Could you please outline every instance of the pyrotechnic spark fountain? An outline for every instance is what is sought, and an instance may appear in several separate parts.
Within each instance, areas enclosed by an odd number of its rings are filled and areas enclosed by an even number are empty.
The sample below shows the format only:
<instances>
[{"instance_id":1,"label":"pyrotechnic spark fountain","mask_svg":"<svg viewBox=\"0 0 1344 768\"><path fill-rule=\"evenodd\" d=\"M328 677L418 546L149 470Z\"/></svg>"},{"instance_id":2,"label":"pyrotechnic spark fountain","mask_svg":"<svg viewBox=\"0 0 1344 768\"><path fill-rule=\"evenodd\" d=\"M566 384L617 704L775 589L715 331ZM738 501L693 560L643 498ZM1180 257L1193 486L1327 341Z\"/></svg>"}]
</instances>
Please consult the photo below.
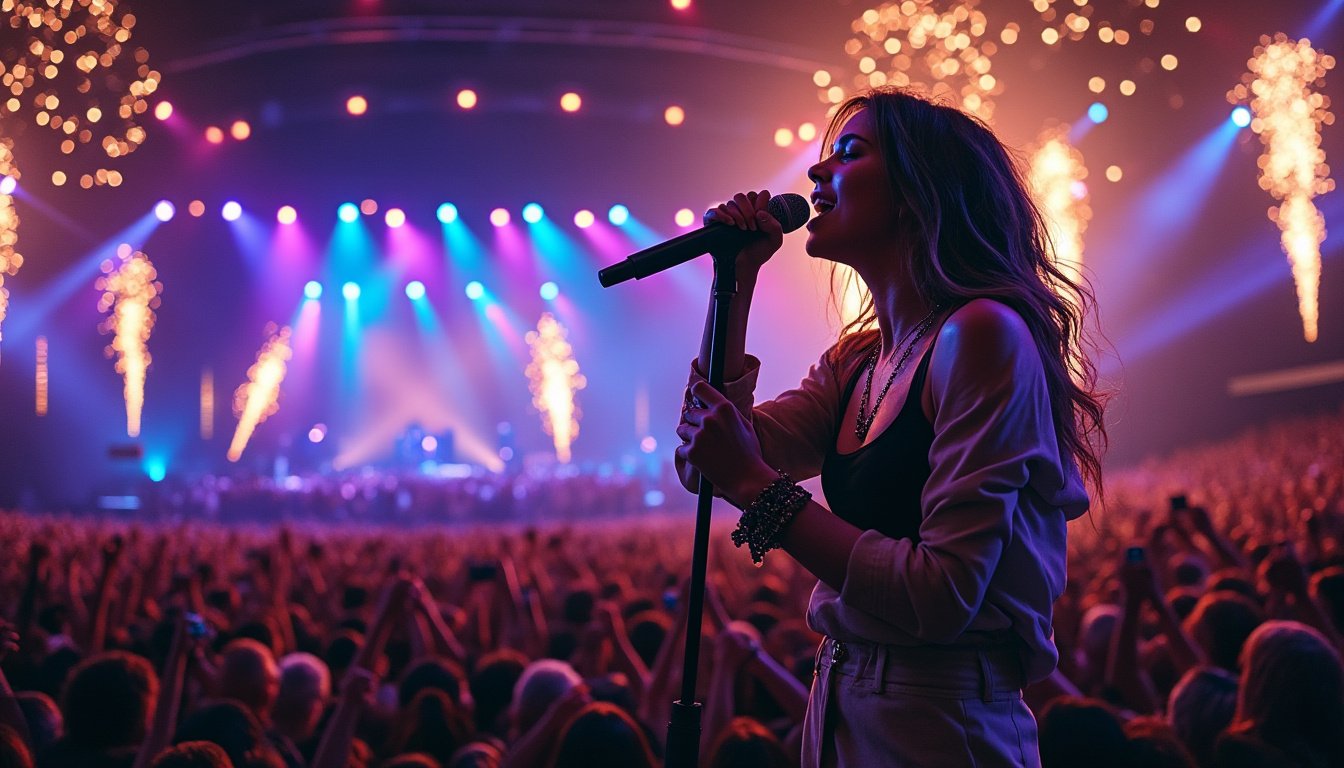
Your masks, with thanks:
<instances>
[{"instance_id":1,"label":"pyrotechnic spark fountain","mask_svg":"<svg viewBox=\"0 0 1344 768\"><path fill-rule=\"evenodd\" d=\"M58 143L61 154L71 157L89 155L86 163L98 166L92 173L82 173L79 184L86 189L96 185L118 186L122 179L120 172L101 167L103 162L130 154L146 139L146 130L135 121L148 110L148 97L156 91L162 76L148 66L148 52L142 48L128 49L136 19L133 14L118 12L116 0L74 0L31 2L0 0L0 23L15 31L0 50L0 82L9 97L0 102L0 115L9 125L20 127L13 117L26 110L31 111L33 124ZM66 173L58 169L52 175L53 185L65 184ZM95 131L101 138L95 143Z\"/></svg>"},{"instance_id":2,"label":"pyrotechnic spark fountain","mask_svg":"<svg viewBox=\"0 0 1344 768\"><path fill-rule=\"evenodd\" d=\"M213 372L207 368L202 371L200 387L200 436L202 440L212 440L214 435L215 400L214 393L214 381Z\"/></svg>"},{"instance_id":3,"label":"pyrotechnic spark fountain","mask_svg":"<svg viewBox=\"0 0 1344 768\"><path fill-rule=\"evenodd\" d=\"M234 398L234 411L239 421L227 455L229 461L234 462L238 461L257 425L278 411L279 391L287 370L286 363L292 355L290 343L291 329L285 326L277 332L271 327L266 330L270 336L257 355L257 360L248 370L249 381L236 390Z\"/></svg>"},{"instance_id":4,"label":"pyrotechnic spark fountain","mask_svg":"<svg viewBox=\"0 0 1344 768\"><path fill-rule=\"evenodd\" d=\"M550 313L544 313L539 320L537 330L528 332L526 340L531 350L532 361L526 368L534 403L542 417L543 429L552 436L558 461L568 463L571 458L570 446L578 434L580 413L575 402L575 392L586 385L586 379L580 374L578 362L573 359L571 346L566 340L566 332Z\"/></svg>"},{"instance_id":5,"label":"pyrotechnic spark fountain","mask_svg":"<svg viewBox=\"0 0 1344 768\"><path fill-rule=\"evenodd\" d=\"M1281 33L1272 38L1262 37L1242 82L1227 95L1235 103L1249 99L1253 116L1251 127L1260 138L1265 150L1257 161L1261 171L1259 185L1282 203L1269 208L1269 216L1282 229L1281 245L1292 266L1305 338L1310 343L1318 337L1318 297L1321 267L1320 245L1326 237L1325 220L1311 200L1334 189L1321 145L1320 126L1334 123L1327 97L1311 88L1322 86L1325 73L1334 66L1334 58L1313 49L1309 40L1292 41Z\"/></svg>"},{"instance_id":6,"label":"pyrotechnic spark fountain","mask_svg":"<svg viewBox=\"0 0 1344 768\"><path fill-rule=\"evenodd\" d=\"M1044 131L1030 160L1030 180L1045 219L1054 249L1053 257L1056 266L1075 282L1079 279L1083 262L1084 234L1092 216L1085 181L1087 173L1081 152L1069 144L1067 125Z\"/></svg>"},{"instance_id":7,"label":"pyrotechnic spark fountain","mask_svg":"<svg viewBox=\"0 0 1344 768\"><path fill-rule=\"evenodd\" d=\"M35 413L39 416L46 416L48 412L48 344L46 336L38 336L35 345Z\"/></svg>"},{"instance_id":8,"label":"pyrotechnic spark fountain","mask_svg":"<svg viewBox=\"0 0 1344 768\"><path fill-rule=\"evenodd\" d=\"M0 194L0 329L7 314L9 292L4 286L5 275L14 276L23 263L23 256L16 250L19 219L13 204L13 194ZM13 162L12 141L6 138L0 138L0 177L9 176L17 181L19 173ZM0 332L0 341L4 335Z\"/></svg>"},{"instance_id":9,"label":"pyrotechnic spark fountain","mask_svg":"<svg viewBox=\"0 0 1344 768\"><path fill-rule=\"evenodd\" d=\"M151 359L147 343L155 322L155 309L159 307L162 285L156 281L156 270L146 255L124 244L117 249L121 264L116 269L110 260L103 262L104 276L97 279L95 287L104 292L99 302L100 311L111 314L99 330L114 333L113 341L105 350L108 357L117 356L115 370L124 377L124 396L126 404L128 436L135 437L140 433L146 376Z\"/></svg>"}]
</instances>

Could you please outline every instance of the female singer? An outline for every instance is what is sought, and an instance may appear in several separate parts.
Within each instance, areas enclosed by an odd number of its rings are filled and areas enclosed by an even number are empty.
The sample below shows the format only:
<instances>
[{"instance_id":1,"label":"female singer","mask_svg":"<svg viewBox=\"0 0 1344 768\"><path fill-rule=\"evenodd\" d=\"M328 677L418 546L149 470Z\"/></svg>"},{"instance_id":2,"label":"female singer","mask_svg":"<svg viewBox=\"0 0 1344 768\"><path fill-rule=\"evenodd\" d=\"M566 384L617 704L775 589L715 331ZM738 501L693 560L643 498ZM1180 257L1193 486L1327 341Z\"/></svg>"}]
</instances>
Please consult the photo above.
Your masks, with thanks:
<instances>
[{"instance_id":1,"label":"female singer","mask_svg":"<svg viewBox=\"0 0 1344 768\"><path fill-rule=\"evenodd\" d=\"M732 538L757 560L778 547L818 578L806 619L825 639L819 649L803 738L803 766L1039 766L1035 721L1020 697L1023 686L1048 675L1058 661L1051 630L1052 604L1065 587L1065 524L1089 508L1083 477L1099 486L1103 403L1082 346L1082 323L1093 296L1053 264L1045 226L1011 155L984 124L966 114L898 89L878 89L850 99L838 110L826 134L822 160L809 169L815 215L808 223L807 253L854 269L867 289L863 308L797 387L770 401L752 404L760 361L744 353L748 311L758 272L782 243L781 227L766 211L769 192L739 194L706 214L708 219L763 233L737 255L738 295L731 306L723 395L708 385L709 327L688 387L676 454L682 481L693 490L700 472L743 513ZM829 510L793 482L818 475Z\"/></svg>"}]
</instances>

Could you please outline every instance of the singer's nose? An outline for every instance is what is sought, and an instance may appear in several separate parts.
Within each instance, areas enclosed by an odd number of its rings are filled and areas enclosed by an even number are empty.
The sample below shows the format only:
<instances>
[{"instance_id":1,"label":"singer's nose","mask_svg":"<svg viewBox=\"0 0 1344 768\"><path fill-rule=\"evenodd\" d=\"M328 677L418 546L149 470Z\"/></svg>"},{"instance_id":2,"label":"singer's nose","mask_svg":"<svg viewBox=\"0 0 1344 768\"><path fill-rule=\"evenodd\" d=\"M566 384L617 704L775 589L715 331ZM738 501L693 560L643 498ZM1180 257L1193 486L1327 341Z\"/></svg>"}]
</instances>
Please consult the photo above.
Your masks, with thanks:
<instances>
[{"instance_id":1,"label":"singer's nose","mask_svg":"<svg viewBox=\"0 0 1344 768\"><path fill-rule=\"evenodd\" d=\"M823 180L823 173L825 166L824 162L818 162L810 167L807 172L807 176L814 184L821 184Z\"/></svg>"}]
</instances>

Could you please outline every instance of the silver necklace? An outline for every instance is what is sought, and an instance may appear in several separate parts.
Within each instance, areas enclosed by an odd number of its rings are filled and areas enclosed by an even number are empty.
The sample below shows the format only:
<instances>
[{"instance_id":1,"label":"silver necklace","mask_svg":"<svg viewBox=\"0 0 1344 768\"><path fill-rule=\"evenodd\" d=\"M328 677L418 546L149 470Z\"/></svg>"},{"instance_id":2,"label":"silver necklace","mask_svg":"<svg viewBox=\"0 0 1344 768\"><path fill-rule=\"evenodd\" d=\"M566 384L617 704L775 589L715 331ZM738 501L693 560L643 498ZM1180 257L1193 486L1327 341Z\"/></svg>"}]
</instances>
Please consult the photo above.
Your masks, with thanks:
<instances>
[{"instance_id":1,"label":"silver necklace","mask_svg":"<svg viewBox=\"0 0 1344 768\"><path fill-rule=\"evenodd\" d=\"M915 346L931 327L942 307L936 305L895 347L906 346L872 406L871 410L868 409L874 375L877 367L881 345L880 338L865 361L868 372L858 411L855 427L855 434L861 443L865 440L880 406L888 391L912 354Z\"/></svg>"}]
</instances>

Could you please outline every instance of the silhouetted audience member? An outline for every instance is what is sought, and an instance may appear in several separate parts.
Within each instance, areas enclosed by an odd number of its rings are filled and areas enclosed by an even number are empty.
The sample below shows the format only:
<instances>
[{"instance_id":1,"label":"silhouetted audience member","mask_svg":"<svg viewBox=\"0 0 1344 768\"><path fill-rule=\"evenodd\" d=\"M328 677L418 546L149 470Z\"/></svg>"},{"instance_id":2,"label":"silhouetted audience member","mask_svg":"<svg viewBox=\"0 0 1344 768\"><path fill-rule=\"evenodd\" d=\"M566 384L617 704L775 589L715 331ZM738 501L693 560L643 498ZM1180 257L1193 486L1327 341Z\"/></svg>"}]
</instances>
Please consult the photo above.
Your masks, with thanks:
<instances>
[{"instance_id":1,"label":"silhouetted audience member","mask_svg":"<svg viewBox=\"0 0 1344 768\"><path fill-rule=\"evenodd\" d=\"M1128 741L1119 715L1111 706L1100 700L1065 696L1052 700L1040 714L1038 734L1042 768L1077 768L1082 765L1094 768L1127 768L1130 764L1127 758Z\"/></svg>"},{"instance_id":2,"label":"silhouetted audience member","mask_svg":"<svg viewBox=\"0 0 1344 768\"><path fill-rule=\"evenodd\" d=\"M581 709L560 734L559 746L551 768L654 768L656 764L652 750L643 732L631 716L618 706L604 702L594 702Z\"/></svg>"},{"instance_id":3,"label":"silhouetted audience member","mask_svg":"<svg viewBox=\"0 0 1344 768\"><path fill-rule=\"evenodd\" d=\"M1226 670L1212 666L1200 666L1187 671L1172 690L1167 705L1167 718L1175 734L1185 746L1200 767L1212 764L1214 744L1220 733L1230 724L1235 713L1238 684L1237 678Z\"/></svg>"},{"instance_id":4,"label":"silhouetted audience member","mask_svg":"<svg viewBox=\"0 0 1344 768\"><path fill-rule=\"evenodd\" d=\"M1344 765L1344 670L1338 653L1318 631L1294 621L1269 621L1257 628L1246 642L1242 660L1242 673L1235 718L1215 747L1214 765L1224 767L1295 765L1305 768L1324 768Z\"/></svg>"}]
</instances>

